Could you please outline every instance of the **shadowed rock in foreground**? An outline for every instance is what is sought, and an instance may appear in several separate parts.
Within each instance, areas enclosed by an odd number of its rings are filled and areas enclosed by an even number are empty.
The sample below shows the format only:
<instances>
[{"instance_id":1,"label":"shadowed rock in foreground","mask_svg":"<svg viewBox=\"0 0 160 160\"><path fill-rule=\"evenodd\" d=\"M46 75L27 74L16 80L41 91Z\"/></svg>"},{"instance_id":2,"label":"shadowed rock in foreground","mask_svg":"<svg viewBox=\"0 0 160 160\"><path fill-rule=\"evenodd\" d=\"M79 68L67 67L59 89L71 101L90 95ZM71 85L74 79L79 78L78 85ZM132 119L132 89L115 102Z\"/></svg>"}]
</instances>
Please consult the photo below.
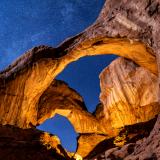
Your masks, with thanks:
<instances>
[{"instance_id":1,"label":"shadowed rock in foreground","mask_svg":"<svg viewBox=\"0 0 160 160\"><path fill-rule=\"evenodd\" d=\"M155 125L149 136L149 137L143 139L138 141L135 143L130 143L123 146L122 148L118 147L109 149L104 152L100 154L96 154L98 155L91 158L85 159L88 160L100 160L104 159L111 160L121 160L119 159L128 160L137 160L135 159L142 160L158 160L160 157L160 116L159 116Z\"/></svg>"},{"instance_id":2,"label":"shadowed rock in foreground","mask_svg":"<svg viewBox=\"0 0 160 160\"><path fill-rule=\"evenodd\" d=\"M51 135L47 133L45 133L36 129L25 129L25 130L11 126L7 125L5 126L0 125L0 159L7 160L37 160L67 160L71 159L68 154L63 148L60 143L60 141L57 136Z\"/></svg>"}]
</instances>

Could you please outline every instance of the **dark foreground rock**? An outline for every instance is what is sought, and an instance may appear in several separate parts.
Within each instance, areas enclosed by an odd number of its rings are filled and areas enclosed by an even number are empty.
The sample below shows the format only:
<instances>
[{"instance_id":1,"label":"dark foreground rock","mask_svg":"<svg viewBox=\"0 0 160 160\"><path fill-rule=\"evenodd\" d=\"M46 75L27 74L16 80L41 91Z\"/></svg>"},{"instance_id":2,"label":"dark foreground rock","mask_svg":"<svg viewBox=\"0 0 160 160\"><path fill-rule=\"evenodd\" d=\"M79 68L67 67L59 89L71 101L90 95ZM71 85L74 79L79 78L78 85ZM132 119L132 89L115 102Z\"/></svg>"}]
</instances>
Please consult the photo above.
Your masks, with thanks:
<instances>
[{"instance_id":1,"label":"dark foreground rock","mask_svg":"<svg viewBox=\"0 0 160 160\"><path fill-rule=\"evenodd\" d=\"M7 125L8 126L0 126L0 160L69 160L71 159L65 150L63 149L57 136L51 135L47 133L45 133L36 129L22 129Z\"/></svg>"},{"instance_id":2,"label":"dark foreground rock","mask_svg":"<svg viewBox=\"0 0 160 160\"><path fill-rule=\"evenodd\" d=\"M160 114L155 125L149 136L149 137L141 139L135 143L131 143L127 144L120 148L121 147L117 147L106 150L106 151L91 158L87 158L86 160L159 160L160 158Z\"/></svg>"}]
</instances>

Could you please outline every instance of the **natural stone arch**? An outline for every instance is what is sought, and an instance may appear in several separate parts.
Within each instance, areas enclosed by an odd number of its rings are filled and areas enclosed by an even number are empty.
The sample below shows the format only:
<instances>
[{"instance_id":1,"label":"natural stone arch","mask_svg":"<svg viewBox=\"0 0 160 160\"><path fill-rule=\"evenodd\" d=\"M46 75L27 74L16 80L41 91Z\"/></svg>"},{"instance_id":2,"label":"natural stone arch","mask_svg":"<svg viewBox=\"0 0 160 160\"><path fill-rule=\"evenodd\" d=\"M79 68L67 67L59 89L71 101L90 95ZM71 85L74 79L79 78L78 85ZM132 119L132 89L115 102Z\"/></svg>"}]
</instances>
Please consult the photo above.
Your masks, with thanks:
<instances>
[{"instance_id":1,"label":"natural stone arch","mask_svg":"<svg viewBox=\"0 0 160 160\"><path fill-rule=\"evenodd\" d=\"M59 114L55 114L55 116L51 118L49 118L40 125L36 127L36 130L40 130L41 131L47 133L51 135L56 135L59 139L60 143L67 152L76 152L77 146L77 138L79 134L76 132L73 126L69 120L64 116Z\"/></svg>"},{"instance_id":2,"label":"natural stone arch","mask_svg":"<svg viewBox=\"0 0 160 160\"><path fill-rule=\"evenodd\" d=\"M36 106L39 98L42 94L52 82L54 77L58 75L66 66L68 64L78 59L83 56L91 55L95 55L107 53L110 54L111 51L114 52L114 46L116 54L119 50L119 55L123 56L122 51L123 47L127 47L131 49L131 53L130 57L124 53L124 57L125 56L132 59L141 65L145 67L150 69L153 73L157 73L155 61L155 57L147 51L145 45L139 42L134 42L131 44L129 40L118 39L121 41L107 39L106 44L102 44L97 45L95 39L94 40L81 43L82 47L80 48L76 47L70 51L62 50L65 44L72 40L65 42L59 47L54 49L50 47L41 46L33 49L26 53L7 69L1 73L1 94L0 99L2 112L1 113L1 124L9 124L16 125L23 128L27 128L31 125L36 125L37 121L36 119L37 115ZM137 52L143 55L139 58L135 57ZM65 51L67 53L61 57L59 54L63 53ZM87 45L91 46L86 48L82 48ZM143 54L146 55L145 60ZM116 49L118 44L118 50ZM99 46L97 48L93 46ZM149 57L148 60L146 57ZM136 46L134 49L134 45ZM14 108L13 110L10 108Z\"/></svg>"},{"instance_id":3,"label":"natural stone arch","mask_svg":"<svg viewBox=\"0 0 160 160\"><path fill-rule=\"evenodd\" d=\"M113 61L109 66L104 69L100 75L101 89L101 95L100 97L102 104L98 105L96 110L94 114L89 113L86 108L84 102L82 98L77 92L70 88L67 84L62 81L54 80L47 90L43 93L40 99L38 106L38 123L42 123L47 119L52 117L56 114L59 114L67 118L71 123L75 129L80 135L78 139L78 148L77 153L84 157L88 155L88 153L102 141L109 139L118 135L121 127L135 124L143 122L147 123L148 120L154 119L156 115L160 112L158 101L158 80L156 75L152 73L147 69L138 65L131 61L121 57Z\"/></svg>"},{"instance_id":4,"label":"natural stone arch","mask_svg":"<svg viewBox=\"0 0 160 160\"><path fill-rule=\"evenodd\" d=\"M117 0L108 0L105 4L96 22L82 33L65 41L56 48L44 46L36 47L25 54L0 74L0 88L1 86L0 95L0 123L4 125L8 124L17 126L21 128L29 128L37 124L37 111L39 98L50 85L55 77L71 62L77 60L81 57L91 55L108 54L113 53L126 58L130 59L139 65L149 70L153 73L157 75L159 74L160 50L159 28L160 24L159 7L159 0L152 1L148 0L144 0L140 1L136 0L122 0L117 2Z\"/></svg>"},{"instance_id":5,"label":"natural stone arch","mask_svg":"<svg viewBox=\"0 0 160 160\"><path fill-rule=\"evenodd\" d=\"M95 116L88 112L82 97L74 90L68 86L65 82L58 80L54 80L47 90L44 92L40 99L38 104L38 108L37 123L39 124L43 123L46 119L51 118L55 116L55 114L58 114L65 117L70 121L74 128L77 133L93 133L106 134L104 126L101 126L97 120Z\"/></svg>"}]
</instances>

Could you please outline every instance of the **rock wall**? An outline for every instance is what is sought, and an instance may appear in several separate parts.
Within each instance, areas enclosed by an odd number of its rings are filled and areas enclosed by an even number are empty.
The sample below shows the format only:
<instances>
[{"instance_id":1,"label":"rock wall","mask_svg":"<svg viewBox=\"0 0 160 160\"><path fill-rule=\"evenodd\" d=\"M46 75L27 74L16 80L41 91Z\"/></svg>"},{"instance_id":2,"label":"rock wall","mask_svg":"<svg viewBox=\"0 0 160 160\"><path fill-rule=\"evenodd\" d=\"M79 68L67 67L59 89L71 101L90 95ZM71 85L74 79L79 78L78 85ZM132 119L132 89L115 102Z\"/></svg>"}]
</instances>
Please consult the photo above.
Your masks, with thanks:
<instances>
[{"instance_id":1,"label":"rock wall","mask_svg":"<svg viewBox=\"0 0 160 160\"><path fill-rule=\"evenodd\" d=\"M109 160L121 160L119 159L128 160L137 160L135 159L142 160L148 160L148 159L152 160L156 160L160 159L160 116L159 116L155 125L149 136L150 137L145 138L140 140L135 143L130 143L123 146L122 148L118 147L113 148L109 149L102 153L92 158L85 159L88 160Z\"/></svg>"},{"instance_id":2,"label":"rock wall","mask_svg":"<svg viewBox=\"0 0 160 160\"><path fill-rule=\"evenodd\" d=\"M32 129L44 121L44 120L53 116L57 113L67 117L73 125L75 129L80 135L78 141L78 147L77 152L86 157L90 152L94 150L97 145L101 144L104 140L112 144L120 137L124 137L125 143L128 143L124 136L120 135L123 129L127 125L135 125L141 122L147 122L159 114L159 110L160 58L160 39L159 35L160 29L160 0L106 0L103 8L96 22L81 33L64 41L60 45L55 48L46 46L38 46L28 51L12 64L0 73L0 124L2 125L1 130L9 124L9 128L17 127L21 130L32 128ZM115 61L106 69L101 73L101 86L102 92L100 96L101 103L97 108L94 114L88 113L81 96L63 82L57 81L54 78L70 63L77 60L82 57L96 55L109 54L112 53L125 58L120 58ZM154 143L154 137L158 137L159 131L153 131L148 139L150 144L156 144L152 146L156 152L147 147L148 143L142 143L144 150L143 154L147 152L154 157L159 157L159 148L158 144ZM134 158L146 157L135 150L129 153ZM7 151L6 154L15 157L18 155ZM15 146L10 147L17 152L15 140ZM146 133L141 134L136 129L136 134L144 135ZM13 138L7 137L9 142ZM28 150L25 150L25 154L27 155ZM6 135L2 132L2 137ZM28 141L24 146L27 147ZM0 141L3 145L3 140Z\"/></svg>"},{"instance_id":3,"label":"rock wall","mask_svg":"<svg viewBox=\"0 0 160 160\"><path fill-rule=\"evenodd\" d=\"M60 141L58 137L47 133L45 133L36 129L29 129L23 130L23 129L8 125L4 126L0 125L0 159L3 160L32 160L36 159L41 160L67 160L71 159L69 154L64 150L60 143Z\"/></svg>"},{"instance_id":4,"label":"rock wall","mask_svg":"<svg viewBox=\"0 0 160 160\"><path fill-rule=\"evenodd\" d=\"M90 27L83 32L65 41L57 47L55 48L44 46L36 47L28 51L15 62L3 71L1 72L0 77L1 88L0 99L1 118L0 120L2 124L9 124L18 126L24 128L28 128L37 123L36 107L35 107L40 97L49 86L55 77L71 62L77 60L81 57L89 55L97 55L113 53L127 58L148 69L153 73L158 74L156 61L156 55L158 55L159 37L156 36L159 28L159 10L155 7L159 4L157 0L153 3L148 1L118 1L107 1L104 6L97 21ZM156 10L150 16L150 7Z\"/></svg>"},{"instance_id":5,"label":"rock wall","mask_svg":"<svg viewBox=\"0 0 160 160\"><path fill-rule=\"evenodd\" d=\"M123 58L118 58L112 62L109 66L102 71L100 75L100 82L101 90L100 99L104 107L104 112L106 120L109 121L114 128L118 128L122 127L126 125L131 125L140 122L144 122L154 118L157 113L160 113L160 108L158 100L159 100L158 95L159 88L158 87L158 77L143 67L138 66L138 65L131 61Z\"/></svg>"},{"instance_id":6,"label":"rock wall","mask_svg":"<svg viewBox=\"0 0 160 160\"><path fill-rule=\"evenodd\" d=\"M140 66L129 60L121 57L115 60L107 67L101 72L100 77L100 84L101 88L100 99L102 104L97 106L97 108L94 114L100 126L103 126L105 130L103 134L91 134L87 134L86 135L84 131L80 136L78 140L78 148L77 152L85 158L90 152L96 148L98 144L104 141L108 141L105 146L110 145L108 146L113 147L115 139L112 140L112 138L118 136L123 127L130 125L138 124L142 122L147 122L155 118L156 114L160 113L160 108L158 100L159 100L158 95L159 88L158 87L158 77L145 68ZM131 134L141 134L139 129L139 131L128 133ZM127 142L128 140L124 137L123 141ZM144 127L144 131L148 131ZM126 129L127 133L129 131ZM118 146L118 143L115 142Z\"/></svg>"}]
</instances>

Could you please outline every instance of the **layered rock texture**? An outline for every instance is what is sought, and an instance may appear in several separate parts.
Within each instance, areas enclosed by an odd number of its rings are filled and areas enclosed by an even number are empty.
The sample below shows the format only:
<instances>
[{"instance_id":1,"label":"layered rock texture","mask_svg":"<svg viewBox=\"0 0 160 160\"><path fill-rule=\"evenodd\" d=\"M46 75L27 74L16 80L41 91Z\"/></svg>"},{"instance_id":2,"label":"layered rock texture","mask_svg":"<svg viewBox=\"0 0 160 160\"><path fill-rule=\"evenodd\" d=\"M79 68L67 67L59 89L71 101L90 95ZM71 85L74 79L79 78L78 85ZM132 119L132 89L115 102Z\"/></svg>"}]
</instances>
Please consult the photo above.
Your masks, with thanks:
<instances>
[{"instance_id":1,"label":"layered rock texture","mask_svg":"<svg viewBox=\"0 0 160 160\"><path fill-rule=\"evenodd\" d=\"M96 155L91 158L89 158L87 159L94 160L100 160L104 159L111 160L122 160L120 159L127 160L137 160L135 159L142 160L158 160L160 157L160 116L159 116L155 125L149 136L149 137L141 139L135 143L131 143L127 144L120 148L121 147L117 147L109 149L102 153Z\"/></svg>"},{"instance_id":2,"label":"layered rock texture","mask_svg":"<svg viewBox=\"0 0 160 160\"><path fill-rule=\"evenodd\" d=\"M105 68L100 75L101 89L100 99L104 106L105 120L110 121L111 125L115 128L119 128L124 126L147 121L153 118L160 112L160 108L158 100L158 80L157 76L152 73L148 70L143 67L138 66L138 65L131 61L123 58L118 58L109 65L109 67Z\"/></svg>"},{"instance_id":3,"label":"layered rock texture","mask_svg":"<svg viewBox=\"0 0 160 160\"><path fill-rule=\"evenodd\" d=\"M7 68L0 73L0 138L0 159L17 159L17 152L22 153L27 156L18 155L18 159L54 159L75 159L78 154L89 159L95 158L118 159L160 159L158 137L159 139L159 118L156 117L160 112L159 100L160 68L160 2L159 0L107 0L98 18L95 23L81 33L64 41L64 42L55 48L44 46L38 46L28 51ZM70 63L77 60L82 57L87 56L107 54L115 54L122 57L112 62L108 67L104 69L100 75L100 84L101 88L100 99L101 103L97 106L96 111L92 114L88 112L82 97L76 91L72 89L64 82L55 80L55 77ZM53 117L56 113L68 118L71 123L79 135L78 140L77 155L69 153L62 148L58 139L46 133L42 133L34 128L42 123L47 119ZM158 120L154 128L155 120Z\"/></svg>"}]
</instances>

